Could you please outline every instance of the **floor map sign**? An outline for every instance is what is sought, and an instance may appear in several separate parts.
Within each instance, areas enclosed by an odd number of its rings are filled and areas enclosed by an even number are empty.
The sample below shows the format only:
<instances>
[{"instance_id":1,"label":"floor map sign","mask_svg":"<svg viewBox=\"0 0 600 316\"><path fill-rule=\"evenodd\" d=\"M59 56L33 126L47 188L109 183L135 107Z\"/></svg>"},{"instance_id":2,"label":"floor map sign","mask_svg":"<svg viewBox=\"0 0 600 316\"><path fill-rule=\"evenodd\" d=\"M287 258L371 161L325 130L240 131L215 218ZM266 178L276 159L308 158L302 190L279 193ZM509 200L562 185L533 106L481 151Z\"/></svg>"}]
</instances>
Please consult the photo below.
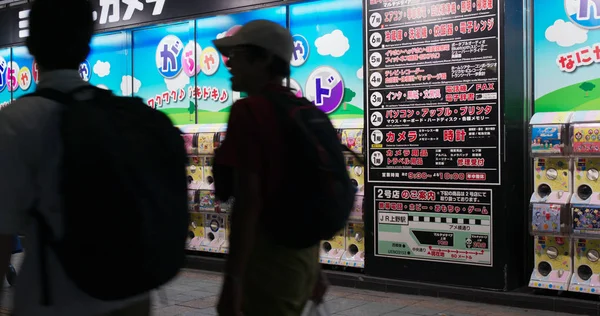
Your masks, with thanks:
<instances>
[{"instance_id":1,"label":"floor map sign","mask_svg":"<svg viewBox=\"0 0 600 316\"><path fill-rule=\"evenodd\" d=\"M365 62L368 100L367 115L370 165L369 181L388 183L445 183L475 185L500 184L500 156L499 55L499 20L497 0L472 1L424 1L416 2L406 1L368 0L365 19L367 50Z\"/></svg>"},{"instance_id":2,"label":"floor map sign","mask_svg":"<svg viewBox=\"0 0 600 316\"><path fill-rule=\"evenodd\" d=\"M501 163L500 40L501 18L498 0L420 0L365 0L364 33L365 49L365 118L368 162L367 182L373 184L374 206L375 256L380 257L488 266L492 266L492 190L501 184Z\"/></svg>"},{"instance_id":3,"label":"floor map sign","mask_svg":"<svg viewBox=\"0 0 600 316\"><path fill-rule=\"evenodd\" d=\"M488 266L492 266L492 191L485 189L434 188L422 189L407 187L374 186L377 233L376 240L376 256L385 257L458 263Z\"/></svg>"}]
</instances>

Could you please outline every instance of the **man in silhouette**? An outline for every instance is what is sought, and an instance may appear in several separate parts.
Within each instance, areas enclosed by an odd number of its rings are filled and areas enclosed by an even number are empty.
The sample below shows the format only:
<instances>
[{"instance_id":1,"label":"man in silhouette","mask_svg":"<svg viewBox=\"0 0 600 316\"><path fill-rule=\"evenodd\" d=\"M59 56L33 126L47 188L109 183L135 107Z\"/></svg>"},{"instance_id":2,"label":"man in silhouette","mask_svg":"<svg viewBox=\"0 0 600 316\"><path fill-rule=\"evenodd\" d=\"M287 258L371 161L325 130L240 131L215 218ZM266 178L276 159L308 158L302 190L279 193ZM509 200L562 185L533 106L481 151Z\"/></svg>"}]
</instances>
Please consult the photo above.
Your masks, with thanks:
<instances>
[{"instance_id":1,"label":"man in silhouette","mask_svg":"<svg viewBox=\"0 0 600 316\"><path fill-rule=\"evenodd\" d=\"M38 97L29 97L17 101L0 111L0 280L4 280L13 244L13 236L20 232L26 232L25 248L27 252L16 288L14 314L22 316L58 316L149 315L150 305L148 294L126 300L106 302L92 298L78 289L73 281L69 279L53 251L49 248L46 264L42 266L39 240L45 237L38 234L37 224L30 213L35 207L52 227L52 231L58 234L62 231L61 196L70 192L59 192L61 151L62 145L60 134L60 115L63 105ZM26 43L30 53L35 57L40 69L39 89L51 88L67 93L88 84L80 78L79 67L90 52L89 44L93 33L93 18L90 3L86 0L36 0L31 7L29 24L30 35ZM42 305L41 271L43 267L48 274L51 298L49 306ZM81 211L85 212L85 205L81 205Z\"/></svg>"},{"instance_id":2,"label":"man in silhouette","mask_svg":"<svg viewBox=\"0 0 600 316\"><path fill-rule=\"evenodd\" d=\"M285 181L295 181L284 177L285 152L288 145L274 106L266 98L267 93L284 93L290 98L296 98L282 83L290 74L290 63L294 50L292 37L287 29L276 23L264 20L256 20L246 24L233 35L214 41L216 48L227 58L227 65L230 71L232 90L247 94L246 98L236 101L232 108L228 125L227 136L215 158L215 163L233 168L235 202L233 206L229 256L226 267L226 274L218 309L220 316L257 316L274 315L283 316L300 316L319 279L318 245L302 249L294 249L280 243L270 231L268 221L278 216L274 211L285 212L285 202L277 194L278 187ZM314 293L317 301L322 297L324 287L317 287ZM282 209L274 210L275 200ZM215 177L215 184L218 185L219 178ZM280 225L286 225L285 221L280 221Z\"/></svg>"}]
</instances>

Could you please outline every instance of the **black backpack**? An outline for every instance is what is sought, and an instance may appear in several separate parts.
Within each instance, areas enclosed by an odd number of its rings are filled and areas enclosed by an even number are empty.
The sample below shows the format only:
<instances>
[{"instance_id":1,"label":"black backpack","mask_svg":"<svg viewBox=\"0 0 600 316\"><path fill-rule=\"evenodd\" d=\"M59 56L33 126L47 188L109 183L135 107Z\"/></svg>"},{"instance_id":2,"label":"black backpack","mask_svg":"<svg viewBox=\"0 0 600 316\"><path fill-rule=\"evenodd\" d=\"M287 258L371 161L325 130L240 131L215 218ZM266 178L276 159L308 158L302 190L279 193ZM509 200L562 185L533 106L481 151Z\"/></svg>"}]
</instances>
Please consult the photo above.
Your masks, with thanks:
<instances>
[{"instance_id":1,"label":"black backpack","mask_svg":"<svg viewBox=\"0 0 600 316\"><path fill-rule=\"evenodd\" d=\"M60 238L56 236L40 213L33 209L40 230L41 268L44 305L51 305L48 274L46 270L47 250L51 248L56 254L68 277L74 281L75 285L90 296L104 301L119 300L146 293L166 283L174 277L184 265L186 240L189 217L187 206L187 181L186 172L187 156L180 132L163 113L148 107L140 98L118 97L107 91L88 86L66 94L53 90L43 89L27 96L37 96L53 100L64 105L61 126L63 148L60 189L63 205L62 212L64 235Z\"/></svg>"},{"instance_id":2,"label":"black backpack","mask_svg":"<svg viewBox=\"0 0 600 316\"><path fill-rule=\"evenodd\" d=\"M354 153L341 144L337 132L327 115L305 98L298 98L289 91L266 91L263 96L270 102L274 109L287 146L282 181L276 197L267 201L260 220L265 231L272 236L272 240L288 247L300 249L316 245L323 240L329 240L344 227L354 206L356 188L352 183L346 167L343 151ZM232 172L230 168L215 164L214 169L216 197L225 202L233 195ZM356 158L362 160L354 154Z\"/></svg>"}]
</instances>

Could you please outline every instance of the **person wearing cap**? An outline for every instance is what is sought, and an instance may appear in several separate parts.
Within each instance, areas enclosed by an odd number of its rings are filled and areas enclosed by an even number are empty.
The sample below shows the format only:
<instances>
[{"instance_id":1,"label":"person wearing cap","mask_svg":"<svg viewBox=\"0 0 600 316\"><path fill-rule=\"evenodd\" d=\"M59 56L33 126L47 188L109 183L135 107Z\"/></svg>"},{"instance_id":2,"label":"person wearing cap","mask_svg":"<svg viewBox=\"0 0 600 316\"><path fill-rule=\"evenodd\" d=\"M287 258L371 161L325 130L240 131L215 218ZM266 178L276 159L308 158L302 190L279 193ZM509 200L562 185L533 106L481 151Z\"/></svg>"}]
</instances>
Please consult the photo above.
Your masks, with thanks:
<instances>
[{"instance_id":1,"label":"person wearing cap","mask_svg":"<svg viewBox=\"0 0 600 316\"><path fill-rule=\"evenodd\" d=\"M232 214L232 224L229 255L226 266L226 274L217 310L221 316L239 315L252 316L300 316L318 283L320 272L318 257L318 245L304 249L290 249L278 243L275 236L269 234L267 225L261 220L267 205L281 205L281 213L285 212L285 201L277 199L277 186L284 181L295 181L283 178L284 152L287 145L277 119L274 106L267 101L264 94L274 91L292 93L284 85L284 80L290 76L290 62L293 52L293 40L288 30L277 23L264 20L255 20L244 25L232 36L215 40L214 44L221 54L228 57L227 66L231 74L232 90L246 93L248 97L238 100L232 107L228 124L227 137L216 154L215 163L233 168L235 202Z\"/></svg>"}]
</instances>

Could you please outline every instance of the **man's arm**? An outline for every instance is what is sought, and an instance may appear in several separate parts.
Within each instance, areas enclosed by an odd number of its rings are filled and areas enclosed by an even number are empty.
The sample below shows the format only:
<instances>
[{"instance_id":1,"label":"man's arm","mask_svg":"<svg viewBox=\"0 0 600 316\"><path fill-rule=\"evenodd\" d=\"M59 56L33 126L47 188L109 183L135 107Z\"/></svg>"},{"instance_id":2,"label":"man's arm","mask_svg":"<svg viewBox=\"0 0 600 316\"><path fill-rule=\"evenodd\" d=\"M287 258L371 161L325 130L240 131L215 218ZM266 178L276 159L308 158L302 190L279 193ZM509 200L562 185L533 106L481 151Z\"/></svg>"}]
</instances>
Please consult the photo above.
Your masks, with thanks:
<instances>
[{"instance_id":1,"label":"man's arm","mask_svg":"<svg viewBox=\"0 0 600 316\"><path fill-rule=\"evenodd\" d=\"M16 115L13 108L13 112L1 112L0 117L0 241L0 282L4 281L13 247L13 238L24 228L27 221L28 211L34 203L35 187L30 162L37 158L40 145L37 140L33 143L28 133L19 128L21 125L20 116ZM24 152L23 144L31 147L31 151ZM1 111L10 111L6 109Z\"/></svg>"},{"instance_id":2,"label":"man's arm","mask_svg":"<svg viewBox=\"0 0 600 316\"><path fill-rule=\"evenodd\" d=\"M238 169L235 173L235 194L236 198L232 214L232 225L230 237L230 249L226 267L226 276L237 282L241 282L245 276L247 264L255 242L260 211L262 206L260 187L260 180L258 174L244 169Z\"/></svg>"},{"instance_id":3,"label":"man's arm","mask_svg":"<svg viewBox=\"0 0 600 316\"><path fill-rule=\"evenodd\" d=\"M12 251L13 244L12 244L14 236L12 235L0 234L0 284L3 284L8 268Z\"/></svg>"}]
</instances>

